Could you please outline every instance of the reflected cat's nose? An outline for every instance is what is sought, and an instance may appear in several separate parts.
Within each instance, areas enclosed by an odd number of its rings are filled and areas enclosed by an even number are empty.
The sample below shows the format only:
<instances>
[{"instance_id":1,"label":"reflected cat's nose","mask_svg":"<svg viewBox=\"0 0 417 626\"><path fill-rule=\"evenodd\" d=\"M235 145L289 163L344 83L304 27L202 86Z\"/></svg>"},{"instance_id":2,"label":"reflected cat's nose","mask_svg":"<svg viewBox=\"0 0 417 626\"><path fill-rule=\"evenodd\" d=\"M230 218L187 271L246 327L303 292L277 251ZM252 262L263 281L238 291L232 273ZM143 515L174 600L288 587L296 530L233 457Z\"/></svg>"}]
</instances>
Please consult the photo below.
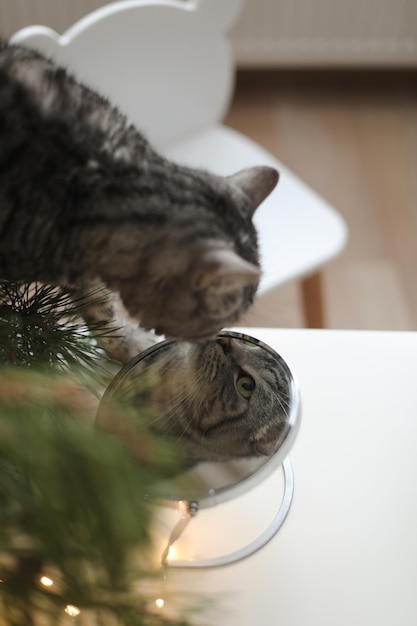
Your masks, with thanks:
<instances>
[{"instance_id":1,"label":"reflected cat's nose","mask_svg":"<svg viewBox=\"0 0 417 626\"><path fill-rule=\"evenodd\" d=\"M222 348L224 353L226 355L230 352L231 348L231 339L228 337L218 337L216 341Z\"/></svg>"}]
</instances>

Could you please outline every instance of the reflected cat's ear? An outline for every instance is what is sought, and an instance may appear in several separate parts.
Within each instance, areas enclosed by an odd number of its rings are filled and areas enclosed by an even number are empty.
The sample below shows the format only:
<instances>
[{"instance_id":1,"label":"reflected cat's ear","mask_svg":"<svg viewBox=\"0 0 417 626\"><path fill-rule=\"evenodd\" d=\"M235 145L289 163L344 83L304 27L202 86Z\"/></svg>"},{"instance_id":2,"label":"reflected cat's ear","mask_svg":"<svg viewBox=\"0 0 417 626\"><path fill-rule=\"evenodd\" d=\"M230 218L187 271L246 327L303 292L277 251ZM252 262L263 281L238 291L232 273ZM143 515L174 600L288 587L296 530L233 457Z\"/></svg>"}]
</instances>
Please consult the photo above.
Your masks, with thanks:
<instances>
[{"instance_id":1,"label":"reflected cat's ear","mask_svg":"<svg viewBox=\"0 0 417 626\"><path fill-rule=\"evenodd\" d=\"M260 277L260 269L255 265L248 262L231 250L220 248L213 248L206 251L199 260L193 276L193 286L198 289L205 290L203 289L214 288L220 292L243 287L247 285L257 284Z\"/></svg>"},{"instance_id":2,"label":"reflected cat's ear","mask_svg":"<svg viewBox=\"0 0 417 626\"><path fill-rule=\"evenodd\" d=\"M259 166L245 169L232 176L228 177L228 181L240 188L250 200L250 215L252 216L257 208L273 190L277 184L279 179L279 175L278 171L271 167L265 166Z\"/></svg>"},{"instance_id":3,"label":"reflected cat's ear","mask_svg":"<svg viewBox=\"0 0 417 626\"><path fill-rule=\"evenodd\" d=\"M258 455L265 456L270 456L274 453L276 446L275 442L273 441L258 441L255 445L255 450Z\"/></svg>"}]
</instances>

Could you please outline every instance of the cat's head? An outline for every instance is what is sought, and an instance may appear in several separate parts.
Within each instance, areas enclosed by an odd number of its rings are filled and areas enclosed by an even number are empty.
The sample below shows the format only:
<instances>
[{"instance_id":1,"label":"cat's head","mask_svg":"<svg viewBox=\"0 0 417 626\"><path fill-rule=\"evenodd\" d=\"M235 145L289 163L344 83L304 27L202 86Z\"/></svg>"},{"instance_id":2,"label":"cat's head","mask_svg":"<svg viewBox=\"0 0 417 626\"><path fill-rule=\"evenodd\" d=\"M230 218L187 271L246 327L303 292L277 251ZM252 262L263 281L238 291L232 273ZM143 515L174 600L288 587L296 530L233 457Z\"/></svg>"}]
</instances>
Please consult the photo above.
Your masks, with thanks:
<instances>
[{"instance_id":1,"label":"cat's head","mask_svg":"<svg viewBox=\"0 0 417 626\"><path fill-rule=\"evenodd\" d=\"M290 413L291 391L289 381L276 354L265 347L243 337L234 337L226 334L219 336L213 341L203 343L191 342L163 342L144 356L140 356L133 367L129 366L120 378L113 390L129 401L136 410L140 421L145 421L153 430L164 438L180 453L186 464L204 461L217 462L256 456L270 456L277 450L287 435Z\"/></svg>"},{"instance_id":2,"label":"cat's head","mask_svg":"<svg viewBox=\"0 0 417 626\"><path fill-rule=\"evenodd\" d=\"M198 394L192 394L191 398L196 404L193 413L194 418L188 428L189 436L192 431L201 449L206 451L208 460L223 460L229 458L249 456L269 455L273 453L286 422L289 407L288 384L279 369L276 357L262 347L245 340L228 337L221 337L205 346L191 346L196 372L196 378L199 388Z\"/></svg>"},{"instance_id":3,"label":"cat's head","mask_svg":"<svg viewBox=\"0 0 417 626\"><path fill-rule=\"evenodd\" d=\"M289 394L288 383L281 372L276 357L264 348L251 342L224 336L206 344L188 344L188 358L178 359L176 372L170 369L163 397L163 407L172 406L173 410L169 412L168 432L185 448L185 453L195 460L220 461L251 456L270 455L276 450L277 443L284 431L289 411Z\"/></svg>"},{"instance_id":4,"label":"cat's head","mask_svg":"<svg viewBox=\"0 0 417 626\"><path fill-rule=\"evenodd\" d=\"M139 276L132 276L120 283L119 289L122 300L131 315L139 319L142 326L169 337L190 340L205 340L214 337L220 329L234 324L253 302L261 274L256 231L252 219L255 210L274 188L278 180L278 173L270 167L254 167L227 178L216 177L200 172L182 171L177 188L171 191L169 217L160 223L157 237L150 238L145 261L142 257Z\"/></svg>"}]
</instances>

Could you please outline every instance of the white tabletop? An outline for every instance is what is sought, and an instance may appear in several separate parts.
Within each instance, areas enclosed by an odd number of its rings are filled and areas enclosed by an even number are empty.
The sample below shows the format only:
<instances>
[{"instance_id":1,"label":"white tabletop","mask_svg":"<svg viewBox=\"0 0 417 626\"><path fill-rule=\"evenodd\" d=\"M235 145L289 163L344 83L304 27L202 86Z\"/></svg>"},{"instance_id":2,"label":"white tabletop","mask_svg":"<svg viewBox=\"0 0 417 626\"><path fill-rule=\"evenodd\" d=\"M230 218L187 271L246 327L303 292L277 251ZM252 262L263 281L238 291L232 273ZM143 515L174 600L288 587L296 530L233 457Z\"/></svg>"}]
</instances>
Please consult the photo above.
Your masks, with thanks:
<instances>
[{"instance_id":1,"label":"white tabletop","mask_svg":"<svg viewBox=\"0 0 417 626\"><path fill-rule=\"evenodd\" d=\"M269 344L286 359L298 379L303 405L301 430L290 454L295 480L294 501L284 526L270 543L258 553L239 563L220 569L205 571L176 571L168 574L175 587L191 593L201 593L215 600L213 608L200 616L202 623L220 626L394 626L416 626L417 619L417 333L248 329L249 333ZM248 504L244 517L232 521L238 528L263 513L259 508ZM245 497L255 498L260 485ZM219 536L222 529L217 527L212 532Z\"/></svg>"}]
</instances>

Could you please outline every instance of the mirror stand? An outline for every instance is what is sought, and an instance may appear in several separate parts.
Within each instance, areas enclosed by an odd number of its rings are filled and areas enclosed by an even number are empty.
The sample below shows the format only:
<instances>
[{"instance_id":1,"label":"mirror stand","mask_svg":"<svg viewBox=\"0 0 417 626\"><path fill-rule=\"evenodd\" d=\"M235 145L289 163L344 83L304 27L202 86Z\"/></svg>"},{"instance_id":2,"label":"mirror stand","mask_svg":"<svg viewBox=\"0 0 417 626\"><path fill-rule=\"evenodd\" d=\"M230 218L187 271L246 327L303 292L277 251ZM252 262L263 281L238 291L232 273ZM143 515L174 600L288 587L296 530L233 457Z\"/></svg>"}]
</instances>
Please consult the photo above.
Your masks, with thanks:
<instances>
[{"instance_id":1,"label":"mirror stand","mask_svg":"<svg viewBox=\"0 0 417 626\"><path fill-rule=\"evenodd\" d=\"M292 468L288 456L300 424L300 398L297 383L287 363L275 350L253 337L233 331L223 331L215 340L200 344L168 340L158 343L140 354L120 370L104 394L97 415L97 423L112 427L113 405L106 402L115 398L127 402L139 424L146 418L164 436L168 445L173 446L183 443L187 466L160 482L154 496L155 514L152 532L155 536L154 554L165 572L171 568L200 569L218 568L238 562L256 553L277 534L288 514L292 502L294 485Z\"/></svg>"},{"instance_id":2,"label":"mirror stand","mask_svg":"<svg viewBox=\"0 0 417 626\"><path fill-rule=\"evenodd\" d=\"M180 517L172 529L166 546L163 551L161 561L162 566L166 568L206 569L222 567L242 560L254 554L268 543L277 533L283 524L288 514L293 499L294 483L293 471L288 455L278 470L282 470L282 479L279 489L281 496L278 509L269 525L253 539L242 547L217 557L198 559L193 558L185 559L170 558L170 554L176 541L180 539L192 520L196 518L200 510L198 502L178 501L177 506ZM200 542L204 540L198 532Z\"/></svg>"}]
</instances>

